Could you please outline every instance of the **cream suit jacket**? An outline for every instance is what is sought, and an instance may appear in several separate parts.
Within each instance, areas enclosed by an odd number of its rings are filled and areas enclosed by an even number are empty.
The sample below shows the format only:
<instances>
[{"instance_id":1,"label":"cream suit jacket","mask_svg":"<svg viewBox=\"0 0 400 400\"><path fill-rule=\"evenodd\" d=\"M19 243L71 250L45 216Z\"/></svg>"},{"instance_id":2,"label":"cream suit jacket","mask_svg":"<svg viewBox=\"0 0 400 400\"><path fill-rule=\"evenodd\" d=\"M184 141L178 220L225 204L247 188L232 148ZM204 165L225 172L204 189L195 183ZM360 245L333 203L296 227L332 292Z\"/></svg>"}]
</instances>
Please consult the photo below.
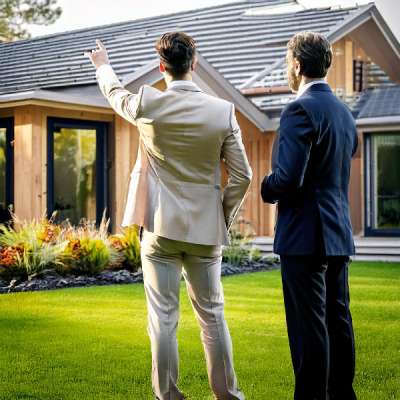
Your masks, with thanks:
<instances>
[{"instance_id":1,"label":"cream suit jacket","mask_svg":"<svg viewBox=\"0 0 400 400\"><path fill-rule=\"evenodd\" d=\"M200 244L213 245L229 245L228 232L243 202L251 181L252 173L241 137L241 131L236 119L234 105L227 101L207 94L191 81L178 81L164 92L144 84L135 95L123 87L110 65L106 64L97 69L96 76L101 90L113 109L122 117L138 127L139 135L139 146L137 160L132 171L122 226L136 224L158 235L171 239ZM228 172L228 182L225 188L221 189L221 158L225 162Z\"/></svg>"}]
</instances>

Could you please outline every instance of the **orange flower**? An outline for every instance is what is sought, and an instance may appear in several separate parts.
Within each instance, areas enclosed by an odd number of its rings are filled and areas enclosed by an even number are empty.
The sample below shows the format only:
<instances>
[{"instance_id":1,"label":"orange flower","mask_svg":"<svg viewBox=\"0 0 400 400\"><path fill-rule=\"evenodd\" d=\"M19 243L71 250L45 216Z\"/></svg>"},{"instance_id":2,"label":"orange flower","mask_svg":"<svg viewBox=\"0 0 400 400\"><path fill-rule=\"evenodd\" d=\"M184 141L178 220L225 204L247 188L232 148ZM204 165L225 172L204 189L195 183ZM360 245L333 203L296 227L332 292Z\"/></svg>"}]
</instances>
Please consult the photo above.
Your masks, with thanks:
<instances>
[{"instance_id":1,"label":"orange flower","mask_svg":"<svg viewBox=\"0 0 400 400\"><path fill-rule=\"evenodd\" d=\"M9 246L8 247L2 248L0 251L0 264L8 267L14 265L17 259L18 255L22 254L24 250L22 246L17 246L13 247Z\"/></svg>"},{"instance_id":2,"label":"orange flower","mask_svg":"<svg viewBox=\"0 0 400 400\"><path fill-rule=\"evenodd\" d=\"M120 251L125 249L126 247L125 243L123 241L120 237L115 236L111 236L109 239L112 246L113 247L117 250Z\"/></svg>"},{"instance_id":3,"label":"orange flower","mask_svg":"<svg viewBox=\"0 0 400 400\"><path fill-rule=\"evenodd\" d=\"M57 226L49 223L45 225L43 230L38 236L39 240L43 241L48 243L54 241L59 234L61 229Z\"/></svg>"}]
</instances>

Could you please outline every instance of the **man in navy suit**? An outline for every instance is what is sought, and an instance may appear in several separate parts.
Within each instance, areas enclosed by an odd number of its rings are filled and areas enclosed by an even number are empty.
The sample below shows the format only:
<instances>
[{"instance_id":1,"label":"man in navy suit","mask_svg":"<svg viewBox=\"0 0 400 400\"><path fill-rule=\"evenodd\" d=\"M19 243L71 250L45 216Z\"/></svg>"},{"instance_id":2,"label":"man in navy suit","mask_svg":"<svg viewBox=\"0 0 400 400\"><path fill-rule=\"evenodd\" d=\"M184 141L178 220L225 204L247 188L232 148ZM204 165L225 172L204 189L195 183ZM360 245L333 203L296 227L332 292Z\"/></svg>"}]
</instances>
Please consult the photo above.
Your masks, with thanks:
<instances>
[{"instance_id":1,"label":"man in navy suit","mask_svg":"<svg viewBox=\"0 0 400 400\"><path fill-rule=\"evenodd\" d=\"M357 134L355 122L349 109L337 99L324 79L331 64L332 54L330 43L322 35L311 32L303 32L294 36L288 43L287 59L289 87L297 94L297 98L286 106L281 115L279 138L273 156L272 173L264 178L261 188L263 202L278 203L278 217L275 235L274 250L281 258L282 279L289 340L295 377L295 400L355 400L356 396L352 387L355 365L354 337L349 304L348 272L349 256L355 253L349 212L348 193L351 159L357 148Z\"/></svg>"}]
</instances>

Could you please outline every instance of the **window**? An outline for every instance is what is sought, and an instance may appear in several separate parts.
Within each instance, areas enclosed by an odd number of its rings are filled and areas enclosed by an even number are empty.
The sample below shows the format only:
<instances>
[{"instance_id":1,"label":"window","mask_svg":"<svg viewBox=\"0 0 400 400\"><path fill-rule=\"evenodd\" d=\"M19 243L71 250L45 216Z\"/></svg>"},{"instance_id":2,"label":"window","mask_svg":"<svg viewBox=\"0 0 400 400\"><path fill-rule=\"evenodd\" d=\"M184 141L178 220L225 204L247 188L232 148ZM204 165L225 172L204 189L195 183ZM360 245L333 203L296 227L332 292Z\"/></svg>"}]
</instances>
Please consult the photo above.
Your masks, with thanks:
<instances>
[{"instance_id":1,"label":"window","mask_svg":"<svg viewBox=\"0 0 400 400\"><path fill-rule=\"evenodd\" d=\"M13 118L0 118L0 222L2 223L7 222L10 218L9 207L13 202L13 150L14 128Z\"/></svg>"},{"instance_id":2,"label":"window","mask_svg":"<svg viewBox=\"0 0 400 400\"><path fill-rule=\"evenodd\" d=\"M366 195L366 233L373 235L400 235L400 130L399 132L383 133L374 133L367 136L366 145Z\"/></svg>"},{"instance_id":3,"label":"window","mask_svg":"<svg viewBox=\"0 0 400 400\"><path fill-rule=\"evenodd\" d=\"M364 80L365 78L365 64L363 61L359 60L353 60L353 90L356 92L362 92L365 88Z\"/></svg>"},{"instance_id":4,"label":"window","mask_svg":"<svg viewBox=\"0 0 400 400\"><path fill-rule=\"evenodd\" d=\"M69 219L72 224L78 224L83 217L92 221L100 222L103 213L107 208L107 123L68 119L48 118L48 177L47 181L48 191L47 202L48 214L57 211L57 221Z\"/></svg>"}]
</instances>

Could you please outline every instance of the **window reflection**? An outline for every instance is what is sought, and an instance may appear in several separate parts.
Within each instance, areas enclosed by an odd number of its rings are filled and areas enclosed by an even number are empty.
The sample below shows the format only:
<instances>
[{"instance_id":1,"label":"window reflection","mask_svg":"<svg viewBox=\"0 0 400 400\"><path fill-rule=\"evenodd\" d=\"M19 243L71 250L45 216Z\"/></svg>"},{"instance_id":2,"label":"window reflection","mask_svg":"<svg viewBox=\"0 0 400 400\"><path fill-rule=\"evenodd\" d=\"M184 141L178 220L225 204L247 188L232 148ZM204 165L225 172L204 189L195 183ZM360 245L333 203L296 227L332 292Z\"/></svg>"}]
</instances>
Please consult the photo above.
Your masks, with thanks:
<instances>
[{"instance_id":1,"label":"window reflection","mask_svg":"<svg viewBox=\"0 0 400 400\"><path fill-rule=\"evenodd\" d=\"M373 199L374 209L374 227L380 229L400 229L400 134L375 134L372 141L373 146L374 170L374 195Z\"/></svg>"},{"instance_id":2,"label":"window reflection","mask_svg":"<svg viewBox=\"0 0 400 400\"><path fill-rule=\"evenodd\" d=\"M88 129L81 129L61 128L54 131L54 209L57 210L57 219L61 220L68 219L74 224L78 224L82 217L92 220L96 220L96 130Z\"/></svg>"},{"instance_id":3,"label":"window reflection","mask_svg":"<svg viewBox=\"0 0 400 400\"><path fill-rule=\"evenodd\" d=\"M0 128L0 216L7 210L6 189L6 148L7 128Z\"/></svg>"}]
</instances>

